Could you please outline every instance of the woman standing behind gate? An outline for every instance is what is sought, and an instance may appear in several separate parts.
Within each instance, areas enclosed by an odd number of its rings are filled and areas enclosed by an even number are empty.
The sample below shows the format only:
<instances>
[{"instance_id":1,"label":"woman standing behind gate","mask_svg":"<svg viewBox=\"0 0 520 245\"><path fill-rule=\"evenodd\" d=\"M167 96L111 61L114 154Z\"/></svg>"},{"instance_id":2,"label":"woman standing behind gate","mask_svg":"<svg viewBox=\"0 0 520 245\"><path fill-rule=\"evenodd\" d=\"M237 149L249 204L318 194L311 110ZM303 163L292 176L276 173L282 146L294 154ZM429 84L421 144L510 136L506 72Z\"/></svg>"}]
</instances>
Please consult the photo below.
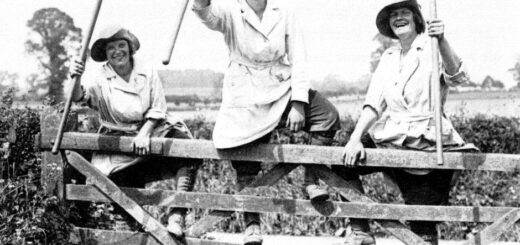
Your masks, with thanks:
<instances>
[{"instance_id":1,"label":"woman standing behind gate","mask_svg":"<svg viewBox=\"0 0 520 245\"><path fill-rule=\"evenodd\" d=\"M304 130L311 133L311 144L322 145L330 145L339 125L338 115L334 106L314 90L310 90L309 82L304 74L306 60L305 49L302 36L289 6L284 5L282 0L195 0L193 9L209 29L223 33L225 42L229 50L230 63L224 78L223 93L223 100L213 133L213 141L217 149L230 149L258 143L268 142L270 134L279 125L288 127L293 131ZM238 188L242 189L250 183L261 169L259 162L243 162L233 161L232 165L236 169ZM262 244L259 215L255 213L245 213L246 230L245 244ZM306 190L312 200L320 200L328 198L328 193L317 185L317 180L312 171L312 167L308 167L305 174Z\"/></svg>"},{"instance_id":2,"label":"woman standing behind gate","mask_svg":"<svg viewBox=\"0 0 520 245\"><path fill-rule=\"evenodd\" d=\"M190 159L178 159L155 157L149 157L150 151L150 137L192 138L191 134L182 121L177 120L166 112L167 108L165 97L160 78L153 68L144 64L141 60L133 58L140 45L139 40L130 31L119 26L110 26L103 30L91 49L91 56L94 61L101 62L107 61L98 72L97 76L93 81L74 88L73 95L73 100L77 102L84 102L99 113L101 125L99 133L108 135L125 136L135 136L132 145L135 155L128 155L108 153L94 153L91 161L93 165L119 185L128 187L143 188L147 182L172 178L176 180L176 185L172 188L178 191L192 191L196 171L201 161ZM186 210L181 208L174 208L168 219L168 230L177 237L183 236L183 230L184 218ZM74 61L69 69L72 76L81 76L84 70L84 64L80 61Z\"/></svg>"},{"instance_id":3,"label":"woman standing behind gate","mask_svg":"<svg viewBox=\"0 0 520 245\"><path fill-rule=\"evenodd\" d=\"M442 100L444 104L448 91L448 86L454 86L470 81L462 62L449 45L444 32L444 23L440 20L432 20L426 25L416 0L390 0L377 16L376 24L380 34L399 41L399 45L385 51L375 72L368 90L362 113L354 131L344 150L344 164L350 167L355 165L358 160L366 157L361 139L365 132L370 131L370 136L378 148L419 150L424 151L435 151L435 128L430 81L432 74L431 36L438 37L442 66L441 76ZM385 170L399 186L406 204L427 205L446 205L454 171L438 170ZM471 144L466 144L446 117L442 117L442 141L446 151L478 150ZM414 221L410 223L411 229L433 245L438 243L435 222ZM347 240L347 244L366 244L357 235L366 231L354 231ZM350 180L359 178L351 170L343 169L343 177ZM428 35L421 34L426 31Z\"/></svg>"}]
</instances>

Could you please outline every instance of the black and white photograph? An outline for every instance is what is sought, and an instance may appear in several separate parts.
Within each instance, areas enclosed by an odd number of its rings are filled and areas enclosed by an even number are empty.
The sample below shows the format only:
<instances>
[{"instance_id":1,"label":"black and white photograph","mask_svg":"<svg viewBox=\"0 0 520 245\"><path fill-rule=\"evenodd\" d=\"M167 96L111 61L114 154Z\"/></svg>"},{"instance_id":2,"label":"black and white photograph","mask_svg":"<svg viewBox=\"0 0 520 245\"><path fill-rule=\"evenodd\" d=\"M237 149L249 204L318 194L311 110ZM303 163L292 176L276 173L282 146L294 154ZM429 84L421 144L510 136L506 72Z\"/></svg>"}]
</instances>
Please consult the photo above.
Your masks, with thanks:
<instances>
[{"instance_id":1,"label":"black and white photograph","mask_svg":"<svg viewBox=\"0 0 520 245\"><path fill-rule=\"evenodd\" d=\"M520 245L520 33L520 0L1 0L0 11L0 244L11 245L444 245Z\"/></svg>"}]
</instances>

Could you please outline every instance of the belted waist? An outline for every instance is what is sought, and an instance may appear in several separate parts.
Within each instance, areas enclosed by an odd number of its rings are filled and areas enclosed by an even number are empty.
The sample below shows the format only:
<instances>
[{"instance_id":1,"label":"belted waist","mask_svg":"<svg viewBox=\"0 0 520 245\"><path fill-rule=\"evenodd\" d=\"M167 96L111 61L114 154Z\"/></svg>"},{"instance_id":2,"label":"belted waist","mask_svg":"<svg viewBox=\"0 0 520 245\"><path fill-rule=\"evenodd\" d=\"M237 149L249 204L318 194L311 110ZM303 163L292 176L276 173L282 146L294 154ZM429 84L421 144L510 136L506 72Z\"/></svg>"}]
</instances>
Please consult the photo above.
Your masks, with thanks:
<instances>
[{"instance_id":1,"label":"belted waist","mask_svg":"<svg viewBox=\"0 0 520 245\"><path fill-rule=\"evenodd\" d=\"M418 114L399 112L388 112L388 116L391 120L395 121L404 122L411 122L422 121L434 118L434 114L432 113Z\"/></svg>"},{"instance_id":2,"label":"belted waist","mask_svg":"<svg viewBox=\"0 0 520 245\"><path fill-rule=\"evenodd\" d=\"M103 134L118 135L129 135L136 134L141 126L141 123L137 124L120 125L102 121L101 120L100 125L99 133Z\"/></svg>"},{"instance_id":3,"label":"belted waist","mask_svg":"<svg viewBox=\"0 0 520 245\"><path fill-rule=\"evenodd\" d=\"M231 57L230 62L233 62L246 67L255 69L260 70L272 67L278 65L282 64L281 62L282 58L276 60L266 61L256 60L252 61L244 58L242 57Z\"/></svg>"}]
</instances>

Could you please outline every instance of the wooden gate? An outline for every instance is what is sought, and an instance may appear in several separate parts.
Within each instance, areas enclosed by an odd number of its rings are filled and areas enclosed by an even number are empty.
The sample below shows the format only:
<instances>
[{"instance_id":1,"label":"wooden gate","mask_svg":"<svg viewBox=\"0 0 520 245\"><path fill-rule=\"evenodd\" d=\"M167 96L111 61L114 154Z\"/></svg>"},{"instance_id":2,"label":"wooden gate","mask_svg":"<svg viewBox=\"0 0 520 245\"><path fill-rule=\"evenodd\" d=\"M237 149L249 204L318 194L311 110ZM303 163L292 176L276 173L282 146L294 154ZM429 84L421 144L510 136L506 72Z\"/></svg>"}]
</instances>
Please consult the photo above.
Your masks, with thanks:
<instances>
[{"instance_id":1,"label":"wooden gate","mask_svg":"<svg viewBox=\"0 0 520 245\"><path fill-rule=\"evenodd\" d=\"M125 188L119 188L75 151L105 151L131 153L131 137L115 137L84 133L68 132L64 135L61 154L55 156L50 153L60 116L50 111L43 113L41 123L42 127L39 144L43 152L42 177L47 191L55 193L64 200L74 200L109 202L117 203L146 228L147 233L120 232L77 228L72 236L81 244L226 244L226 243L204 240L199 238L217 223L227 218L235 211L244 212L279 213L294 215L307 215L372 219L379 226L406 244L414 245L426 243L418 236L409 230L402 220L408 220L493 223L464 244L488 244L497 240L502 233L514 225L520 218L520 209L511 207L428 206L389 204L380 204L355 189L346 181L334 173L327 165L339 165L343 147L333 147L298 145L281 145L265 144L230 152L217 151L211 141L153 138L151 145L151 154L161 156L206 159L239 160L271 162L279 163L274 167L236 195ZM411 168L457 170L516 171L520 169L520 156L503 154L457 153L445 153L445 164L441 166L436 164L434 153L395 150L367 149L366 167ZM317 206L306 200L280 199L246 195L255 187L272 185L302 164L315 166L316 173L322 180L350 202L330 202ZM169 206L207 209L214 210L187 229L187 241L179 241L170 237L164 227L141 207L144 205ZM93 185L80 185L68 183L68 175L64 169L65 164L69 164L92 181ZM72 131L77 120L73 119L67 130Z\"/></svg>"}]
</instances>

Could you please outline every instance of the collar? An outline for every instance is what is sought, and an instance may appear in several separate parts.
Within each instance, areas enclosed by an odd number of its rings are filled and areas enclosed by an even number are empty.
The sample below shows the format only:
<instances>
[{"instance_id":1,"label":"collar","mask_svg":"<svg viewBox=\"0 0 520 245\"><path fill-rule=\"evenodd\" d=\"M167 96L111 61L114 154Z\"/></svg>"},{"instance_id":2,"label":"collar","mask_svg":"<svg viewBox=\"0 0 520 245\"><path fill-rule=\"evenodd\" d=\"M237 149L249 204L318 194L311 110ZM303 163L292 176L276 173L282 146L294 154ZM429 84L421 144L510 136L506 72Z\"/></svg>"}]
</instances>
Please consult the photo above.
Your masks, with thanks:
<instances>
[{"instance_id":1,"label":"collar","mask_svg":"<svg viewBox=\"0 0 520 245\"><path fill-rule=\"evenodd\" d=\"M279 22L281 18L280 8L280 4L279 0L268 0L266 8L263 15L262 22L258 17L252 8L248 4L245 0L239 0L240 10L243 17L254 29L260 33L267 39L270 33Z\"/></svg>"},{"instance_id":2,"label":"collar","mask_svg":"<svg viewBox=\"0 0 520 245\"><path fill-rule=\"evenodd\" d=\"M134 62L132 70L132 75L134 74L141 75L146 77L146 70L144 64L138 58L137 60L134 56ZM102 69L106 78L109 79L113 79L117 77L118 75L115 71L109 64L107 61L102 67L104 69Z\"/></svg>"},{"instance_id":3,"label":"collar","mask_svg":"<svg viewBox=\"0 0 520 245\"><path fill-rule=\"evenodd\" d=\"M271 10L276 11L280 9L280 4L279 0L267 0L267 3L265 11ZM254 12L254 10L249 5L246 0L238 0L240 5L240 9L243 14L249 11L256 15Z\"/></svg>"},{"instance_id":4,"label":"collar","mask_svg":"<svg viewBox=\"0 0 520 245\"><path fill-rule=\"evenodd\" d=\"M422 50L426 50L426 46L428 45L429 38L430 37L424 34L419 34L415 39L412 44L410 50L418 50L416 51ZM402 49L401 45L398 44L390 48L389 49L389 54L396 53L394 52L400 53Z\"/></svg>"}]
</instances>

